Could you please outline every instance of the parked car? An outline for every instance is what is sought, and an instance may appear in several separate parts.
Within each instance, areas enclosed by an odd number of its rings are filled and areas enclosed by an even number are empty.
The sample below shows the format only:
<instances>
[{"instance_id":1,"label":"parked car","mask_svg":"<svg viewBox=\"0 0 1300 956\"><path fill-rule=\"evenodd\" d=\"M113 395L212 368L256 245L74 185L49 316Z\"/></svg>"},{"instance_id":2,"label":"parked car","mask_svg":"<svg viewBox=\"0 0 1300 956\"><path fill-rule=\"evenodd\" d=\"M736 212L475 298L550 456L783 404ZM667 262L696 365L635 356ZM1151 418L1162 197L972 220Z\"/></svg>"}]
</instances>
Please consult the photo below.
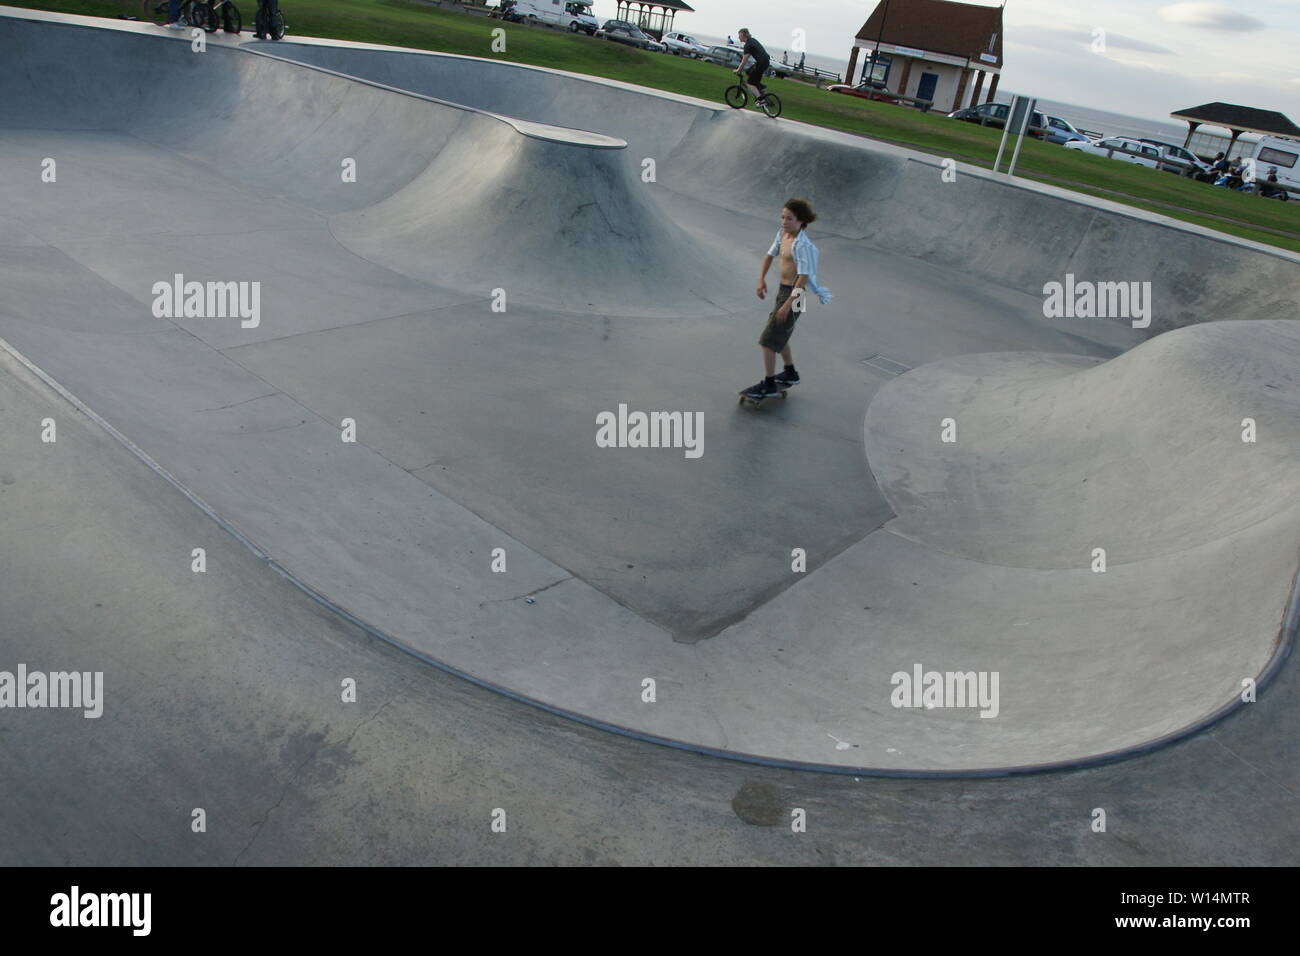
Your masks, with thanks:
<instances>
[{"instance_id":1,"label":"parked car","mask_svg":"<svg viewBox=\"0 0 1300 956\"><path fill-rule=\"evenodd\" d=\"M698 42L694 37L681 33L666 33L661 41L672 54L693 57L700 57L708 51L708 47Z\"/></svg>"},{"instance_id":2,"label":"parked car","mask_svg":"<svg viewBox=\"0 0 1300 956\"><path fill-rule=\"evenodd\" d=\"M1066 148L1080 151L1154 169L1159 165L1162 157L1161 150L1154 145L1125 137L1112 137L1097 141L1074 141L1064 144Z\"/></svg>"},{"instance_id":3,"label":"parked car","mask_svg":"<svg viewBox=\"0 0 1300 956\"><path fill-rule=\"evenodd\" d=\"M595 36L598 28L598 23L592 14L592 0L517 0L513 12L525 20L561 27L573 32L585 32L589 35Z\"/></svg>"},{"instance_id":4,"label":"parked car","mask_svg":"<svg viewBox=\"0 0 1300 956\"><path fill-rule=\"evenodd\" d=\"M1073 141L1083 141L1089 138L1063 118L1048 115L1046 116L1048 132L1046 139L1048 143L1062 144Z\"/></svg>"},{"instance_id":5,"label":"parked car","mask_svg":"<svg viewBox=\"0 0 1300 956\"><path fill-rule=\"evenodd\" d=\"M722 45L710 47L702 58L709 61L733 70L740 65L743 54L743 49L733 46Z\"/></svg>"},{"instance_id":6,"label":"parked car","mask_svg":"<svg viewBox=\"0 0 1300 956\"><path fill-rule=\"evenodd\" d=\"M952 118L1001 129L1005 127L1010 110L1008 104L986 103L977 106L958 110L947 115ZM1035 110L1030 119L1027 135L1040 140L1045 140L1049 129L1046 116L1042 112Z\"/></svg>"},{"instance_id":7,"label":"parked car","mask_svg":"<svg viewBox=\"0 0 1300 956\"><path fill-rule=\"evenodd\" d=\"M891 93L884 82L871 79L864 79L855 86L847 84L833 84L825 88L831 92L840 93L876 101L896 104L900 102L896 95Z\"/></svg>"},{"instance_id":8,"label":"parked car","mask_svg":"<svg viewBox=\"0 0 1300 956\"><path fill-rule=\"evenodd\" d=\"M617 20L607 20L600 29L600 33L607 39L616 42L646 50L661 52L666 48L646 34L635 25L627 21Z\"/></svg>"},{"instance_id":9,"label":"parked car","mask_svg":"<svg viewBox=\"0 0 1300 956\"><path fill-rule=\"evenodd\" d=\"M1155 146L1162 152L1161 167L1171 172L1189 177L1199 175L1208 176L1210 172L1209 165L1180 145L1149 138L1140 138L1139 142Z\"/></svg>"}]
</instances>

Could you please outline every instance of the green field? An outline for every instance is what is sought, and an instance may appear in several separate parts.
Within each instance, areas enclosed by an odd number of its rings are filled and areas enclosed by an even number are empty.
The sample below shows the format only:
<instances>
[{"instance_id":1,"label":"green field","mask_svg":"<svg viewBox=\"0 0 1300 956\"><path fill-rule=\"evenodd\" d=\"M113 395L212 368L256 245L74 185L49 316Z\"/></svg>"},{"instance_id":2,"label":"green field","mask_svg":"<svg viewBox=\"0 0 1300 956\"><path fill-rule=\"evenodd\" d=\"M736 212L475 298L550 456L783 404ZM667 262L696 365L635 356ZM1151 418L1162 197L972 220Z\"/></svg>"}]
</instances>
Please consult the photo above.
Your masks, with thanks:
<instances>
[{"instance_id":1,"label":"green field","mask_svg":"<svg viewBox=\"0 0 1300 956\"><path fill-rule=\"evenodd\" d=\"M610 78L718 102L733 76L723 68L702 62L640 51L601 39L520 25L508 25L507 52L492 53L490 31L501 23L455 5L385 0L280 0L291 35L310 35L449 52L544 66ZM1016 175L1069 188L1293 251L1300 251L1300 203L1266 200L1034 141L1024 142ZM783 117L907 146L962 163L992 167L1001 132L951 120L945 116L833 94L795 80L770 80L784 102ZM12 5L98 16L140 15L140 0L10 0ZM251 23L256 0L245 0L244 23Z\"/></svg>"}]
</instances>

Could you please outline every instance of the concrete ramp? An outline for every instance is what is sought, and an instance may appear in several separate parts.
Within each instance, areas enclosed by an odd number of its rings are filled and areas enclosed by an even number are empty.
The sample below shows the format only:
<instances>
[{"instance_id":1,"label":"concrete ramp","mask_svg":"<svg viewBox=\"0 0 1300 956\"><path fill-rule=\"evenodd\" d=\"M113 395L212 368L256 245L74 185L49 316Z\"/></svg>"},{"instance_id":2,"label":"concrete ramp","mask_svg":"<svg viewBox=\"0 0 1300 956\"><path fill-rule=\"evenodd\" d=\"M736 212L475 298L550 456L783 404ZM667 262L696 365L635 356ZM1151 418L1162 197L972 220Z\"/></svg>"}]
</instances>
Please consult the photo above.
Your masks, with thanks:
<instances>
[{"instance_id":1,"label":"concrete ramp","mask_svg":"<svg viewBox=\"0 0 1300 956\"><path fill-rule=\"evenodd\" d=\"M962 557L1010 567L1065 568L1089 566L1092 548L1104 548L1109 568L1194 549L1287 514L1300 500L1295 451L1300 445L1300 324L1277 320L1250 324L1210 323L1162 335L1109 362L1022 353L965 356L938 362L900 377L876 394L866 417L866 448L875 478L897 516L889 525L891 532Z\"/></svg>"},{"instance_id":2,"label":"concrete ramp","mask_svg":"<svg viewBox=\"0 0 1300 956\"><path fill-rule=\"evenodd\" d=\"M330 609L422 660L521 700L608 729L707 753L844 772L925 775L1005 773L1113 759L1190 734L1239 704L1243 681L1266 681L1290 645L1298 534L1300 258L1060 191L968 171L942 184L938 158L629 86L486 61L311 41L274 45L215 37L204 54L154 26L0 9L0 346L189 496L212 521ZM758 378L756 341L771 303L754 297L756 271L789 194L810 194L823 214L813 231L835 301L801 316L794 344L804 381L786 400L739 409L735 392ZM1065 277L1150 282L1157 308L1150 329L1124 320L1052 319L1043 313L1043 285ZM178 274L201 283L258 283L258 319L160 310L155 288ZM699 443L598 444L599 416L631 412L691 415ZM49 500L13 485L0 509ZM40 620L39 608L1 619Z\"/></svg>"},{"instance_id":3,"label":"concrete ramp","mask_svg":"<svg viewBox=\"0 0 1300 956\"><path fill-rule=\"evenodd\" d=\"M941 181L943 159L785 120L774 123L757 114L733 112L718 104L661 94L613 81L444 54L304 38L292 43L256 45L284 56L393 86L513 116L587 129L627 140L629 162L656 157L661 187L703 203L723 205L758 216L772 216L772 206L795 194L809 197L820 212L818 230L866 241L867 245L971 274L1037 296L1047 281L1062 281L1068 272L1088 281L1151 281L1155 307L1151 333L1208 321L1300 317L1300 275L1294 257L1175 220L1059 189L995 176L964 166L956 183Z\"/></svg>"},{"instance_id":4,"label":"concrete ramp","mask_svg":"<svg viewBox=\"0 0 1300 956\"><path fill-rule=\"evenodd\" d=\"M363 258L432 284L489 294L498 286L525 302L572 311L597 311L649 315L718 314L718 307L707 298L718 275L729 267L723 256L675 228L615 151L522 136L511 127L500 124L481 132L456 134L413 181L368 208L336 216L330 225L336 239Z\"/></svg>"}]
</instances>

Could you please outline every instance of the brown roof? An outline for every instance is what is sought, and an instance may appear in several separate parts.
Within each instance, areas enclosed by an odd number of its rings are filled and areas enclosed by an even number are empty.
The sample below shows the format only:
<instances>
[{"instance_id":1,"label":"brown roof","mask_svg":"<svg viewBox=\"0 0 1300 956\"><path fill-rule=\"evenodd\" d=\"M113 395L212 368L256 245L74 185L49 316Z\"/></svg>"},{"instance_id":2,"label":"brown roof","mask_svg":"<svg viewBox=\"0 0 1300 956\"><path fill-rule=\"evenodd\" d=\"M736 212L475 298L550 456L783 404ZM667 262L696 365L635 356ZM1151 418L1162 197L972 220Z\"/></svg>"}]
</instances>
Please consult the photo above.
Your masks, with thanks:
<instances>
[{"instance_id":1,"label":"brown roof","mask_svg":"<svg viewBox=\"0 0 1300 956\"><path fill-rule=\"evenodd\" d=\"M681 0L626 0L629 6L660 8L670 9L682 12L695 12L693 8Z\"/></svg>"},{"instance_id":2,"label":"brown roof","mask_svg":"<svg viewBox=\"0 0 1300 956\"><path fill-rule=\"evenodd\" d=\"M955 2L951 0L881 0L857 35L858 40L887 43L979 60L980 53L991 53L997 60L988 66L1002 67L1002 7Z\"/></svg>"},{"instance_id":3,"label":"brown roof","mask_svg":"<svg viewBox=\"0 0 1300 956\"><path fill-rule=\"evenodd\" d=\"M1300 137L1300 129L1287 117L1279 112L1219 102L1182 110L1171 114L1174 118L1202 123L1228 129L1295 137Z\"/></svg>"}]
</instances>

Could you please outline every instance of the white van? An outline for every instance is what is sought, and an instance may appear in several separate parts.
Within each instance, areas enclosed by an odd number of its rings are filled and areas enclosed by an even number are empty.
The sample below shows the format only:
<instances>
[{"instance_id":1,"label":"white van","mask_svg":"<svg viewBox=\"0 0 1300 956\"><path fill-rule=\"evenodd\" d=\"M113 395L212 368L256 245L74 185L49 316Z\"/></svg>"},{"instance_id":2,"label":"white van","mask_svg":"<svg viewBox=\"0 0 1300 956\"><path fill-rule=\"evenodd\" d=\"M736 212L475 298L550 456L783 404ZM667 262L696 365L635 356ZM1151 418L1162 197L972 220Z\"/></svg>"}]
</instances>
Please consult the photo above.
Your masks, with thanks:
<instances>
[{"instance_id":1,"label":"white van","mask_svg":"<svg viewBox=\"0 0 1300 956\"><path fill-rule=\"evenodd\" d=\"M564 28L572 32L585 32L589 35L594 36L599 25L592 14L592 0L518 0L513 12L526 19L534 19L541 22Z\"/></svg>"},{"instance_id":2,"label":"white van","mask_svg":"<svg viewBox=\"0 0 1300 956\"><path fill-rule=\"evenodd\" d=\"M1256 178L1261 181L1267 178L1269 168L1276 168L1279 183L1300 189L1300 141L1273 136L1264 136L1259 143L1254 154Z\"/></svg>"}]
</instances>

